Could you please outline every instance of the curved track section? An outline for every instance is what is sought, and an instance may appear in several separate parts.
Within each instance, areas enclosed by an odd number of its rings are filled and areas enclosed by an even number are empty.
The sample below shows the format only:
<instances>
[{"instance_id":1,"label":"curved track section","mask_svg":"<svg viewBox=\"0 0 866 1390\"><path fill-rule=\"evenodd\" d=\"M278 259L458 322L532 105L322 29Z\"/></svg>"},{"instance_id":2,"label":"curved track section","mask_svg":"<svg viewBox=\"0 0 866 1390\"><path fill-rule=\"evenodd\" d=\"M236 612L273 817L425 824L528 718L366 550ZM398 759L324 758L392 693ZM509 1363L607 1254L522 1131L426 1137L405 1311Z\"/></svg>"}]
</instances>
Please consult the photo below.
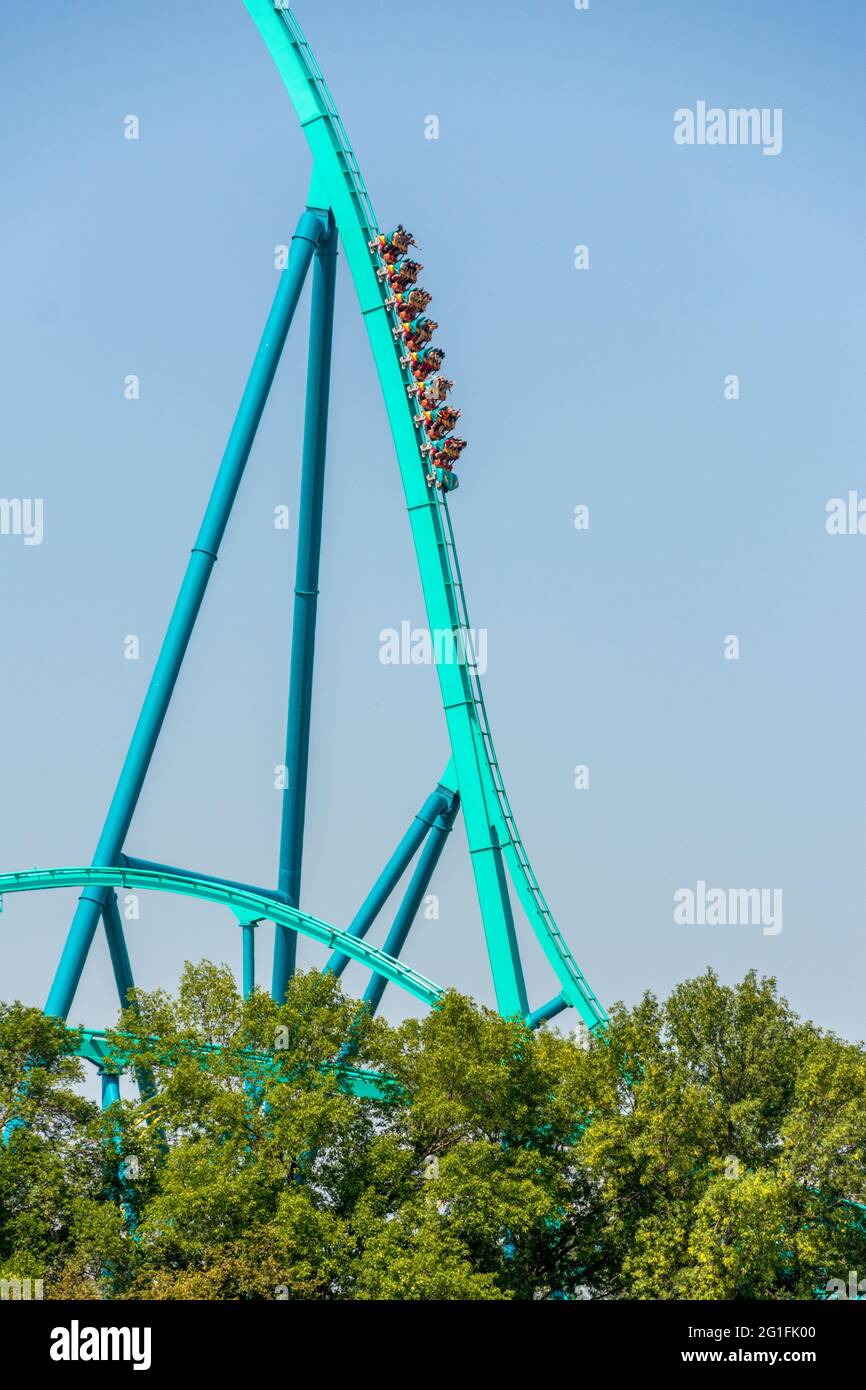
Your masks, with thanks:
<instances>
[{"instance_id":1,"label":"curved track section","mask_svg":"<svg viewBox=\"0 0 866 1390\"><path fill-rule=\"evenodd\" d=\"M400 364L384 289L377 279L369 244L379 231L368 192L344 127L320 69L292 12L271 0L243 0L271 53L291 99L315 162L309 204L332 209L365 320L398 457L431 631L453 631L470 658L467 662L439 663L437 669L462 800L469 845L482 905L502 891L497 881L499 855L503 855L528 920L560 982L563 1001L576 1008L591 1030L605 1026L606 1013L576 963L544 897L518 831L497 759L477 665L473 662L469 616L450 515L444 495L429 488L406 386L413 380ZM525 1013L521 974L501 945L509 931L494 931L484 918L500 1012Z\"/></svg>"},{"instance_id":2,"label":"curved track section","mask_svg":"<svg viewBox=\"0 0 866 1390\"><path fill-rule=\"evenodd\" d=\"M82 886L135 888L175 893L225 905L242 921L266 920L289 927L333 950L338 950L401 987L429 1006L434 1006L444 991L416 971L359 938L301 911L250 890L190 875L131 868L92 866L38 870L0 875L0 901L3 894Z\"/></svg>"},{"instance_id":3,"label":"curved track section","mask_svg":"<svg viewBox=\"0 0 866 1390\"><path fill-rule=\"evenodd\" d=\"M117 1032L112 1043L105 1031L72 1028L68 1030L78 1034L80 1039L75 1055L95 1066L101 1073L116 1074L126 1069L128 1064L126 1055L117 1048ZM399 1084L387 1074L336 1064L330 1069L336 1077L340 1089L357 1097L391 1101L399 1090ZM267 1060L260 1054L254 1054L255 1061L260 1064Z\"/></svg>"}]
</instances>

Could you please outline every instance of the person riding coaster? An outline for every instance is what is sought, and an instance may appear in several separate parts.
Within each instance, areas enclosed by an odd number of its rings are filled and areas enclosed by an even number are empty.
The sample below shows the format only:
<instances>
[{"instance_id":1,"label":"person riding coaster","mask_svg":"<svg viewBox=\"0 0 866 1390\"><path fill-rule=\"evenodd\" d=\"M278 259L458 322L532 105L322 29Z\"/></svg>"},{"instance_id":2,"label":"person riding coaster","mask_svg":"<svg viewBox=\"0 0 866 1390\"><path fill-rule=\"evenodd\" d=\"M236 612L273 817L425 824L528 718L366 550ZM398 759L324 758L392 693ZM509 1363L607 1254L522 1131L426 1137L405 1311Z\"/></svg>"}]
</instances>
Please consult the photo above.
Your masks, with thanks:
<instances>
[{"instance_id":1,"label":"person riding coaster","mask_svg":"<svg viewBox=\"0 0 866 1390\"><path fill-rule=\"evenodd\" d=\"M443 467L456 461L467 445L467 441L454 435L438 442L425 444L421 449L422 455L429 455L433 467Z\"/></svg>"},{"instance_id":2,"label":"person riding coaster","mask_svg":"<svg viewBox=\"0 0 866 1390\"><path fill-rule=\"evenodd\" d=\"M379 267L376 271L377 278L381 281L387 279L390 287L394 292L402 292L408 289L417 282L418 276L423 269L423 265L408 258L398 265Z\"/></svg>"},{"instance_id":3,"label":"person riding coaster","mask_svg":"<svg viewBox=\"0 0 866 1390\"><path fill-rule=\"evenodd\" d=\"M422 314L432 301L432 295L424 289L415 287L407 293L397 293L386 301L386 307L393 309L402 322L407 323L416 317Z\"/></svg>"},{"instance_id":4,"label":"person riding coaster","mask_svg":"<svg viewBox=\"0 0 866 1390\"><path fill-rule=\"evenodd\" d=\"M402 337L410 351L418 351L429 343L438 327L438 323L423 316L419 316L408 323L391 329L395 340Z\"/></svg>"},{"instance_id":5,"label":"person riding coaster","mask_svg":"<svg viewBox=\"0 0 866 1390\"><path fill-rule=\"evenodd\" d=\"M443 349L437 347L433 348L427 348L419 352L411 351L400 358L401 366L409 367L417 383L422 383L430 376L440 370L444 359L445 353Z\"/></svg>"},{"instance_id":6,"label":"person riding coaster","mask_svg":"<svg viewBox=\"0 0 866 1390\"><path fill-rule=\"evenodd\" d=\"M425 430L428 442L438 443L446 437L450 427L444 424L440 426L434 424L425 426Z\"/></svg>"},{"instance_id":7,"label":"person riding coaster","mask_svg":"<svg viewBox=\"0 0 866 1390\"><path fill-rule=\"evenodd\" d=\"M420 248L412 235L402 224L398 224L397 229L386 235L387 244L397 249L404 255L408 252L410 247Z\"/></svg>"},{"instance_id":8,"label":"person riding coaster","mask_svg":"<svg viewBox=\"0 0 866 1390\"><path fill-rule=\"evenodd\" d=\"M385 234L380 234L368 243L370 251L377 253L382 261L389 265L393 265L404 257L411 246L418 246L413 237L400 223L395 231Z\"/></svg>"},{"instance_id":9,"label":"person riding coaster","mask_svg":"<svg viewBox=\"0 0 866 1390\"><path fill-rule=\"evenodd\" d=\"M422 384L417 384L406 387L409 397L417 396L417 403L422 411L432 411L445 400L454 383L449 379L442 376L438 376Z\"/></svg>"},{"instance_id":10,"label":"person riding coaster","mask_svg":"<svg viewBox=\"0 0 866 1390\"><path fill-rule=\"evenodd\" d=\"M428 438L432 440L439 440L446 436L454 429L461 414L460 410L450 406L444 406L436 410L425 412L413 418L417 429L423 426Z\"/></svg>"}]
</instances>

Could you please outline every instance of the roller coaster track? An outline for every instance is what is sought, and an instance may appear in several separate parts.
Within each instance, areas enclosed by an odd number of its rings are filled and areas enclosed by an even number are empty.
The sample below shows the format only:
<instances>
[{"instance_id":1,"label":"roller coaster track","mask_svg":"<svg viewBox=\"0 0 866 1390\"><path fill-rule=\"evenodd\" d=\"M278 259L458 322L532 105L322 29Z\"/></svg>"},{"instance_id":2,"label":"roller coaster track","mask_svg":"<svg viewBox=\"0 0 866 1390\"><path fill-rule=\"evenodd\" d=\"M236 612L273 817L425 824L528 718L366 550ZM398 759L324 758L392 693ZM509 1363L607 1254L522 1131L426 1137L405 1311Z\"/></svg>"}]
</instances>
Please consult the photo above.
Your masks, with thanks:
<instances>
[{"instance_id":1,"label":"roller coaster track","mask_svg":"<svg viewBox=\"0 0 866 1390\"><path fill-rule=\"evenodd\" d=\"M380 974L429 1006L435 1005L443 991L418 972L380 950L340 929L279 901L277 895L194 875L134 868L90 866L26 871L0 875L0 906L4 894L85 886L135 888L168 892L226 905L242 923L265 920L285 925L332 950L339 949L355 960Z\"/></svg>"},{"instance_id":2,"label":"roller coaster track","mask_svg":"<svg viewBox=\"0 0 866 1390\"><path fill-rule=\"evenodd\" d=\"M425 465L406 390L414 379L400 364L400 349L394 345L386 289L377 278L368 244L380 231L360 167L324 76L292 11L273 0L245 0L284 82L313 155L314 173L310 204L332 208L365 319L399 461L431 629L452 631L457 637L457 649L468 654L465 662L437 665L473 859L483 907L495 868L478 860L496 856L496 841L507 863L520 900L535 934L561 982L563 1000L577 1009L590 1029L604 1027L605 1012L578 966L547 904L518 830L496 755L477 662L451 518L445 494L427 487ZM527 1011L521 986L485 921L500 1008L505 1012ZM480 797L472 798L473 783L480 789Z\"/></svg>"},{"instance_id":3,"label":"roller coaster track","mask_svg":"<svg viewBox=\"0 0 866 1390\"><path fill-rule=\"evenodd\" d=\"M46 1012L66 1019L100 920L104 925L120 1000L125 1003L134 982L114 888L134 885L228 905L244 929L244 994L255 988L254 922L265 919L275 924L272 995L282 1001L295 964L296 933L330 947L327 970L337 975L352 960L373 972L363 1000L374 1011L389 981L431 1006L443 991L398 959L458 810L462 810L498 1008L535 1026L574 1006L590 1030L603 1030L607 1015L578 967L547 903L520 835L495 750L447 496L428 484L423 421L416 427L412 372L404 362L388 283L379 278L378 225L361 170L327 84L293 13L278 0L244 0L284 82L314 161L310 190L238 410L94 854L91 868L49 869L0 876L0 893L79 886L83 888L46 1003ZM452 755L442 779L423 805L346 929L336 928L299 909L327 425L337 243L339 236L369 337L397 456L434 650L447 634L450 659L434 660ZM126 855L126 839L310 265L314 265L287 735L285 782L277 889L262 888ZM534 1010L529 1007L507 876L558 982L559 992ZM381 951L363 940L417 853L415 866Z\"/></svg>"},{"instance_id":4,"label":"roller coaster track","mask_svg":"<svg viewBox=\"0 0 866 1390\"><path fill-rule=\"evenodd\" d=\"M81 1028L69 1030L79 1036L75 1055L89 1062L103 1073L115 1075L129 1068L129 1053L132 1047L143 1042L140 1038L117 1032L110 1036L104 1031ZM368 1069L355 1068L338 1063L322 1067L322 1073L334 1075L341 1090L360 1098L393 1101L405 1094L397 1081L388 1075ZM274 1059L270 1053L248 1051L250 1062L249 1075L257 1079L274 1070ZM159 1112L152 1093L145 1099L142 1119L147 1123ZM192 1047L188 1050L205 1057L223 1052L221 1045L213 1044L209 1046ZM160 1059L163 1065L171 1065L171 1054ZM158 1038L152 1038L150 1042L158 1044Z\"/></svg>"}]
</instances>

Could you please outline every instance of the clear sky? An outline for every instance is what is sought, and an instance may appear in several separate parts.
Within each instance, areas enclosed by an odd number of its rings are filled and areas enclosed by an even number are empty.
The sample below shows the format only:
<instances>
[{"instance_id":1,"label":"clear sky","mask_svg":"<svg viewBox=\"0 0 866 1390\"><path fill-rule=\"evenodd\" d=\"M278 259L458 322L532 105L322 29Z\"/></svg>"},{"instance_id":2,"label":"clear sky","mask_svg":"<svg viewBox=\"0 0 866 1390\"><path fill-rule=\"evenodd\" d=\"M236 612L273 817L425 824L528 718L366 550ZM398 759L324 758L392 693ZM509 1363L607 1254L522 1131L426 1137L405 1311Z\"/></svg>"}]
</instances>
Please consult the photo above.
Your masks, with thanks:
<instances>
[{"instance_id":1,"label":"clear sky","mask_svg":"<svg viewBox=\"0 0 866 1390\"><path fill-rule=\"evenodd\" d=\"M403 221L416 233L469 447L452 507L473 624L488 631L487 700L506 781L536 871L577 959L602 1001L633 1000L713 965L730 981L751 967L774 975L799 1011L850 1036L863 1036L864 671L862 620L866 536L828 536L826 502L866 488L863 455L864 11L846 0L593 1L585 13L569 1L299 2L296 9L339 105L383 226ZM3 190L0 497L44 500L43 543L0 534L3 651L0 840L2 869L88 863L275 285L274 246L288 240L306 196L309 156L281 82L241 0L125 6L110 0L54 0L4 8L0 48ZM351 282L340 266L304 901L312 912L345 924L449 756L433 670L381 664L379 632L424 616L394 454ZM283 754L294 535L273 529L274 506L296 508L305 349L304 298L127 847L131 853L266 884L275 881L279 802L272 775ZM418 923L405 957L432 978L493 1001L461 826L436 877L440 919ZM128 934L138 982L173 986L184 958L240 959L239 933L222 909L149 895ZM1 995L44 1002L76 893L7 897L0 923ZM675 144L674 112L698 104L783 111L782 149ZM782 890L783 930L675 923L674 893L697 886ZM114 1017L107 950L99 937L70 1017L97 1027ZM555 992L544 962L529 952L532 1004ZM269 983L270 928L260 932L261 981ZM389 988L384 1011L398 1018L408 1001ZM140 377L140 400L123 398L127 374ZM574 789L575 765L589 767L589 789ZM123 138L128 114L140 118L140 139ZM589 269L575 270L575 246L589 247ZM140 639L140 660L124 658L127 636ZM579 504L589 506L589 530L574 529ZM724 398L729 375L739 376L739 400ZM739 660L724 659L728 636L739 638Z\"/></svg>"}]
</instances>

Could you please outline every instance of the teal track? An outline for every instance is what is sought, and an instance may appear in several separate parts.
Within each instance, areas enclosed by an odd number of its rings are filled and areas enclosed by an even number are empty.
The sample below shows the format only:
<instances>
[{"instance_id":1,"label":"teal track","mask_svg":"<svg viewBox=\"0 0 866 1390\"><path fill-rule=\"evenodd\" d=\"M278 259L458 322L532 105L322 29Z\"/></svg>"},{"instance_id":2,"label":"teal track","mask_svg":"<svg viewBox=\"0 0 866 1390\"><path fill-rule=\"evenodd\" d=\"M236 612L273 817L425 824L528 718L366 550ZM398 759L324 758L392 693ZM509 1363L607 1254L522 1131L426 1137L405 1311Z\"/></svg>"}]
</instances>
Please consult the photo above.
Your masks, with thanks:
<instances>
[{"instance_id":1,"label":"teal track","mask_svg":"<svg viewBox=\"0 0 866 1390\"><path fill-rule=\"evenodd\" d=\"M525 1014L527 1009L513 926L502 883L503 858L530 924L559 981L564 1002L574 1007L591 1030L605 1026L606 1014L578 966L542 892L518 830L496 754L477 664L472 658L471 626L450 513L445 495L429 487L407 390L413 379L403 367L393 340L385 290L377 278L369 244L379 231L372 203L344 126L321 71L293 13L269 0L245 0L285 85L313 157L314 166L309 205L332 209L368 332L397 455L431 632L455 632L469 658L465 662L437 663L437 670L500 1011Z\"/></svg>"},{"instance_id":2,"label":"teal track","mask_svg":"<svg viewBox=\"0 0 866 1390\"><path fill-rule=\"evenodd\" d=\"M434 1005L441 995L441 989L416 971L364 941L307 913L276 901L273 896L191 874L116 867L91 866L36 870L0 875L0 903L3 894L84 886L135 888L174 893L227 906L242 923L266 920L289 927L332 950L337 949L396 984L428 1005Z\"/></svg>"}]
</instances>

